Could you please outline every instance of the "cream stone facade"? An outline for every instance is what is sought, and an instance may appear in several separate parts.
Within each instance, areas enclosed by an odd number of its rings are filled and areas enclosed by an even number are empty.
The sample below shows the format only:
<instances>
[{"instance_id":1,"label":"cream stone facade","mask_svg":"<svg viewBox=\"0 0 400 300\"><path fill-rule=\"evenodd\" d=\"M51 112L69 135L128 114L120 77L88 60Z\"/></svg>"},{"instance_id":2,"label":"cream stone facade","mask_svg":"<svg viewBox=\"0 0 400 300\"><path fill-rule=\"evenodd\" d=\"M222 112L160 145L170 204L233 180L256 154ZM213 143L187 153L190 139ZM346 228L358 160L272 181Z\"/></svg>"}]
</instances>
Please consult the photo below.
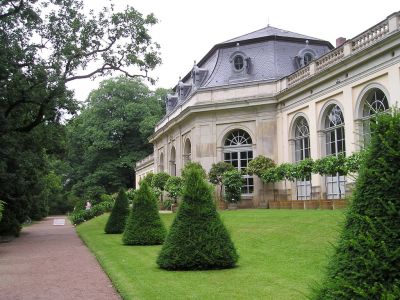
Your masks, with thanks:
<instances>
[{"instance_id":1,"label":"cream stone facade","mask_svg":"<svg viewBox=\"0 0 400 300\"><path fill-rule=\"evenodd\" d=\"M154 146L154 155L136 165L136 182L147 173L164 171L172 175L180 176L185 162L190 160L198 162L208 171L213 163L228 161L243 169L251 159L259 155L272 158L276 163L293 162L309 157L314 159L343 152L348 155L360 149L368 132L367 121L370 114L397 105L400 100L400 11L334 49L328 42L270 27L217 45L175 87L176 95L170 95L167 100L167 114L157 125L150 141ZM323 178L318 175L312 175L312 191L307 191L308 181L275 185L276 190L273 196L272 185L263 190L260 180L255 177L247 176L247 186L242 196L241 207L258 207L264 202L273 199L298 199L302 200L345 197L344 191L351 181L342 177ZM269 52L278 49L269 56Z\"/></svg>"}]
</instances>

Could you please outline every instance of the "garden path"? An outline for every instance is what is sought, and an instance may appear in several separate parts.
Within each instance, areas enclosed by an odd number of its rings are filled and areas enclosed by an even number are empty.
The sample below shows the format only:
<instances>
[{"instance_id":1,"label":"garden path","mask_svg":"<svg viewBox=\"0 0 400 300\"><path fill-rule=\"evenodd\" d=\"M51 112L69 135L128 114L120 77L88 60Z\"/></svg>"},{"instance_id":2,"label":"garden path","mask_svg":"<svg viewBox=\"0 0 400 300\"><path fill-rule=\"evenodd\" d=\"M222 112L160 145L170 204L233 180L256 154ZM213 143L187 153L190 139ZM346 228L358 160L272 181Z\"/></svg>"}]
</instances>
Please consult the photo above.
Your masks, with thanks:
<instances>
[{"instance_id":1,"label":"garden path","mask_svg":"<svg viewBox=\"0 0 400 300\"><path fill-rule=\"evenodd\" d=\"M107 276L103 271L94 257L77 235L74 228L65 216L58 217L66 220L65 225L53 225L55 217L49 217L38 223L25 228L21 231L21 236L8 243L0 243L0 298L13 300L36 299L53 299L61 300L84 299L109 300L120 299Z\"/></svg>"}]
</instances>

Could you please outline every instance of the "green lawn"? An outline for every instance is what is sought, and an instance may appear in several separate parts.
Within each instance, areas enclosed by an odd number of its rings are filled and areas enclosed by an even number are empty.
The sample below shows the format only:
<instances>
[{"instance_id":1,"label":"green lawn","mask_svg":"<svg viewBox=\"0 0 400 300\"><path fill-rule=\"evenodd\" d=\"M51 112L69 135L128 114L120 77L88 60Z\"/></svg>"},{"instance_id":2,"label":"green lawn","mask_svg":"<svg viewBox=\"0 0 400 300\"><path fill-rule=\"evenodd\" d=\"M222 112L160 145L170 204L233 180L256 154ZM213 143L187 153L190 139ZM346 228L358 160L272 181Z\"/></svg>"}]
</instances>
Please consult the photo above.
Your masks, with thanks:
<instances>
[{"instance_id":1,"label":"green lawn","mask_svg":"<svg viewBox=\"0 0 400 300\"><path fill-rule=\"evenodd\" d=\"M306 299L312 287L321 279L329 256L332 252L332 245L338 235L339 227L343 219L343 211L315 210L258 210L222 211L221 216L231 234L240 256L237 268L224 270L204 271L166 271L158 268L155 262L161 246L124 246L121 241L121 235L105 235L103 229L108 215L100 216L77 227L78 233L95 255L124 299L286 299ZM175 215L162 215L163 222L169 227Z\"/></svg>"}]
</instances>

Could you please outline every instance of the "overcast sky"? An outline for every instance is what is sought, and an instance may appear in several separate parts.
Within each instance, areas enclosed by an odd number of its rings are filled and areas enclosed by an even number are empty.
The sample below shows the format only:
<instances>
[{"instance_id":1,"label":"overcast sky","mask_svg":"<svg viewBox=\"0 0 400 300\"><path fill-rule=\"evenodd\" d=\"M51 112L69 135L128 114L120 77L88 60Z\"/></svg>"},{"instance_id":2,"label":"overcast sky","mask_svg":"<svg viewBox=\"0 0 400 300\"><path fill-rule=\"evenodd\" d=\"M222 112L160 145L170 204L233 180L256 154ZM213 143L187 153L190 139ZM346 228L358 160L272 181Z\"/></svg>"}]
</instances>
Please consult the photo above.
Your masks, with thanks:
<instances>
[{"instance_id":1,"label":"overcast sky","mask_svg":"<svg viewBox=\"0 0 400 300\"><path fill-rule=\"evenodd\" d=\"M272 26L302 34L326 40L335 45L336 38L341 36L351 38L379 22L392 13L400 10L400 0L364 1L338 0L332 1L302 0L277 0L269 1L245 0L241 1L231 0L197 0L193 1L175 0L112 0L117 9L122 9L129 5L145 15L153 12L160 22L152 28L150 32L153 39L161 45L162 65L156 68L150 75L159 79L155 87L171 88L178 82L179 76L184 76L191 70L194 60L198 61L216 44L241 35L266 27L268 23ZM93 81L87 80L76 82L70 85L75 91L76 97L83 102L91 90L98 87L99 80ZM85 4L90 8L96 8L106 5L110 0L85 0Z\"/></svg>"}]
</instances>

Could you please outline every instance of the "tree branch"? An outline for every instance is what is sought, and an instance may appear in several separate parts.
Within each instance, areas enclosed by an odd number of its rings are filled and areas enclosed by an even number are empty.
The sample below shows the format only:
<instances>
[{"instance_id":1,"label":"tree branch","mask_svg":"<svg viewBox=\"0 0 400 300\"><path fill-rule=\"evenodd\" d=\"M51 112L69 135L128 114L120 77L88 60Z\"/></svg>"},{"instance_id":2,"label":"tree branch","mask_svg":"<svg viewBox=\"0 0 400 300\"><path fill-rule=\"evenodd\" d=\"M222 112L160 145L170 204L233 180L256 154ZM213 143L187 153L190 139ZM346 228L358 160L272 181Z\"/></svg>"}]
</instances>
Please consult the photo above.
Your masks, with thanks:
<instances>
[{"instance_id":1,"label":"tree branch","mask_svg":"<svg viewBox=\"0 0 400 300\"><path fill-rule=\"evenodd\" d=\"M95 70L87 74L83 75L79 75L70 77L65 79L66 83L67 82L80 79L86 79L91 77L96 74L100 74L106 71L110 70L119 71L123 73L128 77L133 78L141 77L142 78L147 78L147 75L137 74L132 74L124 70L119 67L106 64L105 63L102 67Z\"/></svg>"},{"instance_id":2,"label":"tree branch","mask_svg":"<svg viewBox=\"0 0 400 300\"><path fill-rule=\"evenodd\" d=\"M12 7L13 5L14 10L10 10L6 13L4 14L0 14L0 19L3 19L15 14L19 13L22 9L24 6L24 0L20 0L19 4L20 5L16 6L11 2ZM2 4L5 5L7 5L7 3Z\"/></svg>"}]
</instances>

